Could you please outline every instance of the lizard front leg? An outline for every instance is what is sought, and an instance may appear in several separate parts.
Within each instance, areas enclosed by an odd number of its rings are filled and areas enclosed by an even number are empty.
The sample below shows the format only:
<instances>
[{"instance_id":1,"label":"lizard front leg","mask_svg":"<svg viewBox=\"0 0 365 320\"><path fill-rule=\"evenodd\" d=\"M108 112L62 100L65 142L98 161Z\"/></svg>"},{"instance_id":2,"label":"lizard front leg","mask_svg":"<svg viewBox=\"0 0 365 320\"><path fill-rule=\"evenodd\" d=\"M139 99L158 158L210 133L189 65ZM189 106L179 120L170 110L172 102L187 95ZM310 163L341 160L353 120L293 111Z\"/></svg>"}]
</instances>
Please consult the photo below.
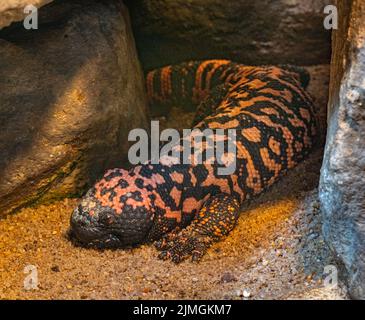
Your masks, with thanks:
<instances>
[{"instance_id":1,"label":"lizard front leg","mask_svg":"<svg viewBox=\"0 0 365 320\"><path fill-rule=\"evenodd\" d=\"M166 235L161 239L155 242L156 248L160 251L159 258L165 260L171 259L173 262L178 263L191 256L193 261L199 261L212 244L228 234L235 227L240 211L240 203L236 198L227 194L218 194L208 199L190 225L183 230L177 229Z\"/></svg>"}]
</instances>

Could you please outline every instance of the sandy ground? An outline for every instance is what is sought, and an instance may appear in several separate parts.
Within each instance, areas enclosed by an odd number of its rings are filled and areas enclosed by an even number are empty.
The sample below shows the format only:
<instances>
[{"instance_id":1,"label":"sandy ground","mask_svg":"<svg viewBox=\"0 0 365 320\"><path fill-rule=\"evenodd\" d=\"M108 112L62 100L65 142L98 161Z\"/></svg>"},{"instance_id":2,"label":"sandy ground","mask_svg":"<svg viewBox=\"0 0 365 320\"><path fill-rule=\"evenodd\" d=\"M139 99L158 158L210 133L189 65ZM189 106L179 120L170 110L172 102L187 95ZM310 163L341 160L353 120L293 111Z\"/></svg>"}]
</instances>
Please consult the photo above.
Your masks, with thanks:
<instances>
[{"instance_id":1,"label":"sandy ground","mask_svg":"<svg viewBox=\"0 0 365 320\"><path fill-rule=\"evenodd\" d=\"M153 246L147 245L130 250L109 250L101 251L74 247L67 237L70 215L78 200L66 200L46 206L25 209L0 221L0 299L346 299L346 293L341 284L335 290L323 287L324 267L335 263L329 250L322 238L317 188L322 157L322 146L319 146L308 159L292 171L269 191L246 206L234 231L223 241L214 245L200 263L184 262L179 265L158 260L156 251ZM309 67L312 77L310 90L320 111L321 119L325 119L328 79L328 66ZM164 125L180 127L191 119L191 115L173 110ZM35 266L38 279L38 288L29 291L23 287L28 275L23 269L30 265Z\"/></svg>"}]
</instances>

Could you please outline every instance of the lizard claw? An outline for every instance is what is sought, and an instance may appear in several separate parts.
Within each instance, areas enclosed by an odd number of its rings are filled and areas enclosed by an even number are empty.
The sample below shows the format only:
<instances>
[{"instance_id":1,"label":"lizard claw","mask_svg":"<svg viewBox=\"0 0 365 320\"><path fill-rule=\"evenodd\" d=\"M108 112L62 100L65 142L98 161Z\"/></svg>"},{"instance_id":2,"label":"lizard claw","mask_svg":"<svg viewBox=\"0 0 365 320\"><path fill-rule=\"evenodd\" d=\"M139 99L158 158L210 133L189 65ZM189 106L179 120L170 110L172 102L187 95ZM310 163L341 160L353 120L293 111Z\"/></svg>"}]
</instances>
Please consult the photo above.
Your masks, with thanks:
<instances>
[{"instance_id":1,"label":"lizard claw","mask_svg":"<svg viewBox=\"0 0 365 320\"><path fill-rule=\"evenodd\" d=\"M185 260L190 257L194 262L198 261L203 257L207 250L210 246L212 242L211 238L209 237L196 234L194 235L188 235L189 231L189 227L188 229L181 231L181 232L168 235L168 241L166 236L155 243L156 248L161 251L158 257L163 260L170 260L175 263L179 263Z\"/></svg>"},{"instance_id":2,"label":"lizard claw","mask_svg":"<svg viewBox=\"0 0 365 320\"><path fill-rule=\"evenodd\" d=\"M224 194L219 194L207 201L192 224L183 230L177 229L166 235L161 239L155 243L156 248L161 252L158 258L165 260L171 259L174 263L179 263L189 257L195 262L200 260L204 255L213 242L217 241L230 232L233 228L239 216L239 202L234 197Z\"/></svg>"}]
</instances>

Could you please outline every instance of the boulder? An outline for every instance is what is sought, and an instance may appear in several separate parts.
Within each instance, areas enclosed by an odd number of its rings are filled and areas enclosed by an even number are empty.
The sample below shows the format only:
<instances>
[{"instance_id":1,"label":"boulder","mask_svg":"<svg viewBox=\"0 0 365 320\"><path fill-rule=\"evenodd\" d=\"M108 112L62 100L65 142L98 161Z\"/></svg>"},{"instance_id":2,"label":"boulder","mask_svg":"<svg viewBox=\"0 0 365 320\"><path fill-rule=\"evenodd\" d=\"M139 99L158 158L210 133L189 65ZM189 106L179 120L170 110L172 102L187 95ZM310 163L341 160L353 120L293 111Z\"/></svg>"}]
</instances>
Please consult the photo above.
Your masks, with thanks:
<instances>
[{"instance_id":1,"label":"boulder","mask_svg":"<svg viewBox=\"0 0 365 320\"><path fill-rule=\"evenodd\" d=\"M333 2L329 0L264 0L256 1L248 0L232 1L210 0L153 0L128 0L126 3L130 9L137 46L143 66L147 70L164 65L194 59L225 58L248 64L266 64L289 63L303 65L310 65L328 63L330 59L330 43L331 31L323 28L324 6Z\"/></svg>"},{"instance_id":2,"label":"boulder","mask_svg":"<svg viewBox=\"0 0 365 320\"><path fill-rule=\"evenodd\" d=\"M39 11L39 30L25 30L21 22L0 30L0 177L0 216L27 205L80 194L108 168L124 165L129 147L127 139L129 131L134 128L148 128L147 104L143 76L138 59L128 17L128 13L121 1L65 0L52 3Z\"/></svg>"},{"instance_id":3,"label":"boulder","mask_svg":"<svg viewBox=\"0 0 365 320\"><path fill-rule=\"evenodd\" d=\"M54 0L1 0L0 5L0 29L9 25L13 22L23 20L26 14L24 12L25 6L32 5L38 8L49 3Z\"/></svg>"},{"instance_id":4,"label":"boulder","mask_svg":"<svg viewBox=\"0 0 365 320\"><path fill-rule=\"evenodd\" d=\"M330 96L328 111L328 126L327 139L320 183L320 198L323 215L323 231L326 240L342 262L345 268L344 276L348 284L350 295L355 298L365 299L365 147L364 143L365 139L365 2L361 0L338 0L337 5L339 13L339 29L333 31L333 51L331 73Z\"/></svg>"}]
</instances>

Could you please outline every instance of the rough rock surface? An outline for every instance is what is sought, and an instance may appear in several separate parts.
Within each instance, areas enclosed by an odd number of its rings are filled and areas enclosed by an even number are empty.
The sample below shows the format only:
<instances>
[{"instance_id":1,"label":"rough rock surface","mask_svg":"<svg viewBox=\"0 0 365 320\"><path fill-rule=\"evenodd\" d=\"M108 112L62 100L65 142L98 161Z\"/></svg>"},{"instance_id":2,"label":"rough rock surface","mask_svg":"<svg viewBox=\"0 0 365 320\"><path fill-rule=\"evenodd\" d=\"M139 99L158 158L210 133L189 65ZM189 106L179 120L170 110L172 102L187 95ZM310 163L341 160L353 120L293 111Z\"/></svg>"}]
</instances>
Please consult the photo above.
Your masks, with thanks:
<instances>
[{"instance_id":1,"label":"rough rock surface","mask_svg":"<svg viewBox=\"0 0 365 320\"><path fill-rule=\"evenodd\" d=\"M30 203L79 194L107 168L120 166L128 151L127 137L130 130L136 127L147 127L147 109L143 77L137 56L126 9L120 1L56 1L39 11L39 30L25 31L20 22L0 31L0 177L0 216Z\"/></svg>"},{"instance_id":2,"label":"rough rock surface","mask_svg":"<svg viewBox=\"0 0 365 320\"><path fill-rule=\"evenodd\" d=\"M327 141L320 185L320 198L322 207L324 224L323 228L325 239L343 262L347 272L345 276L348 282L350 295L355 298L365 299L365 186L365 149L364 145L365 133L365 2L360 0L346 1L337 1L339 13L339 29L334 31L333 46L333 58L332 62Z\"/></svg>"},{"instance_id":3,"label":"rough rock surface","mask_svg":"<svg viewBox=\"0 0 365 320\"><path fill-rule=\"evenodd\" d=\"M325 16L323 12L325 5L333 2L329 0L278 0L274 1L268 0L254 1L250 0L232 1L227 2L219 0L178 0L174 1L164 0L130 0L126 1L130 9L133 27L142 63L147 70L167 64L179 62L190 59L227 58L248 64L292 63L302 65L308 65L328 63L330 58L330 32L323 27L323 21Z\"/></svg>"},{"instance_id":4,"label":"rough rock surface","mask_svg":"<svg viewBox=\"0 0 365 320\"><path fill-rule=\"evenodd\" d=\"M28 5L33 5L38 8L49 3L54 0L0 0L0 29L9 25L13 22L23 20L25 16L24 12L24 8Z\"/></svg>"}]
</instances>

